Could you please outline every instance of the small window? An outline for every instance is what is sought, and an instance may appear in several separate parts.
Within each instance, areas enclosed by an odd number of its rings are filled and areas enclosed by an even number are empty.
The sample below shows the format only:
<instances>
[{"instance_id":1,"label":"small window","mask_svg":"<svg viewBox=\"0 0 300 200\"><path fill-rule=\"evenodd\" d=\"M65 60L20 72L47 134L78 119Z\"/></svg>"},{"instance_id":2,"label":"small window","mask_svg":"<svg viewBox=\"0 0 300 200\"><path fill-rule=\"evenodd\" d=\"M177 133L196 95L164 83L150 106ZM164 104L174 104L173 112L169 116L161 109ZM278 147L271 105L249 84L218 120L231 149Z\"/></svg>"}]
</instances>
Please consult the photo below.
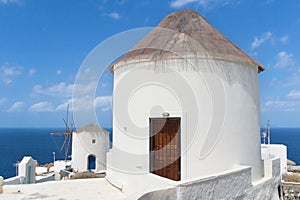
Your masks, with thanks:
<instances>
[{"instance_id":1,"label":"small window","mask_svg":"<svg viewBox=\"0 0 300 200\"><path fill-rule=\"evenodd\" d=\"M92 139L92 144L95 144L96 143L96 139Z\"/></svg>"}]
</instances>

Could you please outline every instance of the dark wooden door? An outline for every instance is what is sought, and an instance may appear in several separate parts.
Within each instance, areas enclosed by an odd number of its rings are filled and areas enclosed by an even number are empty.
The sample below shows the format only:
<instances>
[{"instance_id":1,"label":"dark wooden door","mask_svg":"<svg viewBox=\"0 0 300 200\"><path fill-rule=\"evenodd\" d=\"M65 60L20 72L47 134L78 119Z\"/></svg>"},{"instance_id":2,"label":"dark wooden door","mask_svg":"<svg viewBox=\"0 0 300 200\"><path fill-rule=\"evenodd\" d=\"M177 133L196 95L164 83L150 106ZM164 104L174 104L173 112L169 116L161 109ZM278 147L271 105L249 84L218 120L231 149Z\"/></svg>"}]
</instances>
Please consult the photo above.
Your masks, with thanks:
<instances>
[{"instance_id":1,"label":"dark wooden door","mask_svg":"<svg viewBox=\"0 0 300 200\"><path fill-rule=\"evenodd\" d=\"M180 166L180 118L150 118L150 172L157 175L177 181L182 180L180 175L181 171Z\"/></svg>"}]
</instances>

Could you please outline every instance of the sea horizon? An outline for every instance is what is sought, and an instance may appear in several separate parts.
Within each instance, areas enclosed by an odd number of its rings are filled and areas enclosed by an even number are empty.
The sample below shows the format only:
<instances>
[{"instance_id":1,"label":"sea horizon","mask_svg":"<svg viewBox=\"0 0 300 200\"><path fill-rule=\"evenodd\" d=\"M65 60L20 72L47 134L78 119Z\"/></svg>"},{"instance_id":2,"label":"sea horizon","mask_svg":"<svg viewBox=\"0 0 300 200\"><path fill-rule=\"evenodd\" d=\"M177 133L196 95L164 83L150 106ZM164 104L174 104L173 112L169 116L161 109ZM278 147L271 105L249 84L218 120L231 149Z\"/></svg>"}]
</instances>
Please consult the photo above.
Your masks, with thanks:
<instances>
[{"instance_id":1,"label":"sea horizon","mask_svg":"<svg viewBox=\"0 0 300 200\"><path fill-rule=\"evenodd\" d=\"M0 125L0 129L62 129L62 130L66 129L66 127L52 126L40 126L42 127L34 126L29 126L19 127L7 126L3 126L1 127ZM279 126L277 127L275 126L271 127L270 126L270 130L275 129L300 129L300 125L299 127L287 127L281 126L283 127ZM265 130L265 128L267 127L264 126L260 127L261 133ZM112 129L112 127L107 127L101 126L101 128L106 129ZM79 128L74 128L74 130L78 129ZM1 135L1 131L0 133Z\"/></svg>"},{"instance_id":2,"label":"sea horizon","mask_svg":"<svg viewBox=\"0 0 300 200\"><path fill-rule=\"evenodd\" d=\"M20 161L25 156L30 156L34 159L38 161L38 163L42 165L48 163L53 162L53 152L55 152L55 160L64 160L64 150L60 151L62 145L64 141L64 136L51 135L50 133L55 132L64 132L66 128L62 127L49 127L51 128L43 127L31 127L33 128L27 127L23 128L19 127L0 127L0 152L2 156L0 158L0 176L7 178L12 177L16 175L16 169L15 164ZM104 128L111 133L112 129ZM67 155L70 156L71 154L71 149Z\"/></svg>"},{"instance_id":3,"label":"sea horizon","mask_svg":"<svg viewBox=\"0 0 300 200\"><path fill-rule=\"evenodd\" d=\"M63 127L0 127L0 152L2 156L0 158L0 176L7 178L12 177L16 175L16 169L14 165L17 161L21 161L24 156L31 156L41 164L53 162L53 151L56 155L56 159L63 160L63 153L59 151L64 138L65 137L57 136L51 136L50 132L62 132L66 129ZM300 128L292 127L271 127L271 144L283 144L287 146L288 150L288 159L295 161L300 166L300 152L296 138L300 137ZM112 128L103 128L107 130L112 134ZM261 132L265 129L262 126Z\"/></svg>"},{"instance_id":4,"label":"sea horizon","mask_svg":"<svg viewBox=\"0 0 300 200\"><path fill-rule=\"evenodd\" d=\"M65 127L61 127L57 126L59 127L53 126L48 126L50 127L44 126L39 127L37 126L29 126L19 127L5 126L0 126L0 130L2 128L21 128L19 129L25 128L23 129L30 128L50 128L48 129L52 128L61 129L67 129ZM105 129L106 128L112 128L110 127L100 127Z\"/></svg>"}]
</instances>

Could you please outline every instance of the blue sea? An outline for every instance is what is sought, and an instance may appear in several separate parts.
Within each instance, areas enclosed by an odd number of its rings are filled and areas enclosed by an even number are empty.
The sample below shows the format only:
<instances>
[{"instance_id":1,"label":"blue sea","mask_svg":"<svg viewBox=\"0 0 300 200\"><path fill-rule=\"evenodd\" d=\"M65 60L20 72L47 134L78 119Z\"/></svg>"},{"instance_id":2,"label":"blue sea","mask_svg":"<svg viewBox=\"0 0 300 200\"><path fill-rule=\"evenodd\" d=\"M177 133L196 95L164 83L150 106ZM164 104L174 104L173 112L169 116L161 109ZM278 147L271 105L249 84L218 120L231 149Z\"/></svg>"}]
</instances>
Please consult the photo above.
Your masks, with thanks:
<instances>
[{"instance_id":1,"label":"blue sea","mask_svg":"<svg viewBox=\"0 0 300 200\"><path fill-rule=\"evenodd\" d=\"M23 158L23 156L29 155L36 159L41 164L53 162L53 153L54 151L57 159L64 159L64 152L61 152L60 149L63 143L64 137L60 136L54 136L49 134L52 132L62 132L66 129L60 128L0 128L0 175L4 177L4 178L8 178L16 175L16 170L15 163ZM298 139L300 138L300 128L271 128L271 143L276 144L285 144L288 148L288 158L294 161L300 165L300 150L299 143ZM111 134L111 129L107 129Z\"/></svg>"},{"instance_id":2,"label":"blue sea","mask_svg":"<svg viewBox=\"0 0 300 200\"><path fill-rule=\"evenodd\" d=\"M283 144L287 146L287 150L288 158L289 159L295 162L296 162L297 165L300 165L300 147L299 143L300 135L300 128L271 128L271 143L274 144Z\"/></svg>"},{"instance_id":3,"label":"blue sea","mask_svg":"<svg viewBox=\"0 0 300 200\"><path fill-rule=\"evenodd\" d=\"M12 177L16 175L16 169L15 164L19 161L25 156L31 156L41 164L53 162L53 152L55 152L56 159L64 160L64 150L60 151L64 140L64 136L58 136L49 134L52 133L63 132L66 130L63 128L0 128L0 176L7 178ZM105 129L108 130L111 134L111 129ZM72 153L70 151L69 155Z\"/></svg>"}]
</instances>

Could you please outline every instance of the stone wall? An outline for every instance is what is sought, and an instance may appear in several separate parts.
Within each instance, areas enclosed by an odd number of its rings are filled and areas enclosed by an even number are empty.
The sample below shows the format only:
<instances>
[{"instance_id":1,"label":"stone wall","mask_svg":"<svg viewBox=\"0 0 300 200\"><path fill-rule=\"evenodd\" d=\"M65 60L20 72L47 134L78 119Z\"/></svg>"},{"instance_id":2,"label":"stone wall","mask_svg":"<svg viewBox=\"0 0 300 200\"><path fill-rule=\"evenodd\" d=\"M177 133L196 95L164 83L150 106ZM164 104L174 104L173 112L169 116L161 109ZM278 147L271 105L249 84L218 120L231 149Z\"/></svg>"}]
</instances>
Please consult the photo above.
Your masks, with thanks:
<instances>
[{"instance_id":1,"label":"stone wall","mask_svg":"<svg viewBox=\"0 0 300 200\"><path fill-rule=\"evenodd\" d=\"M300 199L300 183L290 182L283 182L282 185L284 187L282 187L284 199Z\"/></svg>"}]
</instances>

